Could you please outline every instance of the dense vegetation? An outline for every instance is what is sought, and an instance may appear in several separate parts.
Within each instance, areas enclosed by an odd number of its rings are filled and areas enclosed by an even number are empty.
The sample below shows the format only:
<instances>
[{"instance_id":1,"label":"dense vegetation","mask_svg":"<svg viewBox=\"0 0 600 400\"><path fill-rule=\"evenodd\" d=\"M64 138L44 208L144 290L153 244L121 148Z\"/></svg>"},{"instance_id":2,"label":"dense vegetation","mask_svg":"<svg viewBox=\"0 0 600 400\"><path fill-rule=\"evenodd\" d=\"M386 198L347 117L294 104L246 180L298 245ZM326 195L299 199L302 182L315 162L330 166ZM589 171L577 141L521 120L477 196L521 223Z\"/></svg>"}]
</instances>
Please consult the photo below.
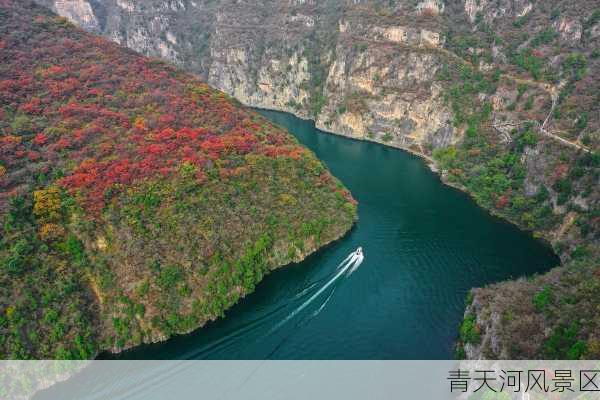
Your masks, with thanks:
<instances>
[{"instance_id":1,"label":"dense vegetation","mask_svg":"<svg viewBox=\"0 0 600 400\"><path fill-rule=\"evenodd\" d=\"M564 206L570 203L572 211L577 212L580 223L585 226L581 240L587 236L594 237L596 208L590 207L578 207L571 202L578 196L594 204L596 200L594 189L600 163L600 155L593 151L575 151L539 133L539 123L535 117L515 123L503 137L491 126L492 103L476 100L479 93L495 93L499 84L511 84L497 74L479 72L467 65L460 65L454 75L448 72L442 79L461 83L452 84L446 96L454 111L454 125L465 128L465 136L459 145L433 150L433 157L446 173L445 179L451 183L466 188L482 206L548 238L559 227L564 217L554 211L554 206ZM526 161L527 153L537 150L547 155L541 177L532 177ZM528 91L530 96L540 95L533 89L526 87L522 91ZM571 246L560 251L575 251L575 247ZM542 117L544 110L532 110ZM542 182L530 183L534 178ZM497 110L496 115L501 114L503 110Z\"/></svg>"},{"instance_id":2,"label":"dense vegetation","mask_svg":"<svg viewBox=\"0 0 600 400\"><path fill-rule=\"evenodd\" d=\"M161 62L145 58L85 32L29 1L1 0L0 5L0 211L2 222L0 242L0 358L91 358L101 349L119 350L140 343L165 339L173 334L190 331L219 316L254 287L270 270L301 258L347 231L357 215L354 199L309 151L299 145L290 135L195 78Z\"/></svg>"},{"instance_id":3,"label":"dense vegetation","mask_svg":"<svg viewBox=\"0 0 600 400\"><path fill-rule=\"evenodd\" d=\"M565 265L539 277L493 285L470 294L457 351L459 357L580 359L600 357L600 245L600 194L598 184L600 176L599 130L598 41L598 21L591 1L568 4L553 1L538 3L521 17L497 16L493 5L481 2L472 24L462 10L449 6L448 15L456 20L449 30L447 48L461 58L448 60L438 74L438 79L446 85L446 101L453 110L454 126L464 130L465 137L458 145L434 150L433 156L444 171L444 179L451 184L466 189L478 203L550 242Z\"/></svg>"},{"instance_id":4,"label":"dense vegetation","mask_svg":"<svg viewBox=\"0 0 600 400\"><path fill-rule=\"evenodd\" d=\"M296 56L307 58L308 79L287 106L303 115L316 117L322 109L330 114L324 121L325 128L345 112L375 117L365 138L398 146L393 125L402 125L401 146L434 158L446 182L471 193L477 203L551 243L564 265L543 276L473 290L460 331L459 356L496 358L545 357L596 357L600 326L598 309L599 222L600 79L600 12L596 1L584 0L575 2L510 0L444 1L372 0L357 2L324 1L291 3L268 0L248 4L228 0L174 4L172 12L163 12L163 1L132 2L136 12L125 11L115 1L91 2L99 24L90 28L142 50L169 59L209 79L212 72L230 71L214 81L251 102L244 88L273 79L275 97L295 92L293 80L301 75ZM143 158L155 152L152 162L163 162L164 150L180 146L185 126L172 126L173 132L161 132L161 143L136 143L125 150L129 158L125 164L108 159L80 162L68 177L59 179L61 190L67 190L66 207L70 207L71 190L79 190L76 205L110 217L125 203L131 231L105 232L98 238L85 236L86 229L74 226L75 238L82 240L89 261L89 244L117 243L135 234L157 234L151 224L165 224L161 216L143 212L146 202L161 209L177 201L169 196L132 201L106 195L134 179L145 179ZM411 108L420 108L433 87L440 87L445 105L450 121L444 129L420 142L411 143L413 130L408 120L389 121L379 117L389 104L409 98ZM124 302L115 325L131 336L140 329L130 328L137 305ZM161 288L186 272L160 260L151 269L160 275ZM328 89L327 80L333 64L343 60L342 76L351 90ZM398 27L407 30L407 42L400 44L380 39L379 29ZM140 122L128 115L131 126L138 124L131 137L164 128L151 118ZM9 112L11 131L28 131L32 119ZM198 178L209 184L213 162L189 161L201 170ZM439 46L421 45L422 30L440 35ZM262 76L258 70L276 60L283 66L279 72ZM142 280L134 284L144 296L153 285ZM295 232L308 231L323 224L316 221ZM171 306L191 307L174 302L161 308L163 316ZM155 184L151 189L164 194L165 186ZM46 235L55 231L60 224L49 224ZM260 238L254 236L245 248L250 249ZM227 48L235 56L221 57ZM283 193L282 204L291 200ZM228 23L219 25L217 15ZM102 25L104 16L113 22ZM37 0L52 5L55 0ZM162 333L172 329L162 324ZM157 310L144 311L153 317ZM116 226L123 221L113 216ZM372 86L372 93L360 85ZM218 165L220 171L232 165ZM244 56L236 60L240 48ZM178 321L171 326L186 326ZM26 107L35 109L35 102Z\"/></svg>"}]
</instances>

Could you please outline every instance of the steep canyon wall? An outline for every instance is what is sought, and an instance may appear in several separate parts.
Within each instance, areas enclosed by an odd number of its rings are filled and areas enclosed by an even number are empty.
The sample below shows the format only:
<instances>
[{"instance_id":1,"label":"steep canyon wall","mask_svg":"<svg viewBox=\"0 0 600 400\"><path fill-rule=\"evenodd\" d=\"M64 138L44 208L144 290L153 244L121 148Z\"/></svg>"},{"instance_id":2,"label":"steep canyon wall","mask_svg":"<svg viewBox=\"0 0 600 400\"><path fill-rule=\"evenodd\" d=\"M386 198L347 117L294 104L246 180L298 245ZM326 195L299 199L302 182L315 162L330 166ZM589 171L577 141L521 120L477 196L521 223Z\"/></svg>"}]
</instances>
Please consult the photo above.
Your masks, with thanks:
<instances>
[{"instance_id":1,"label":"steep canyon wall","mask_svg":"<svg viewBox=\"0 0 600 400\"><path fill-rule=\"evenodd\" d=\"M139 1L133 0L37 0L83 27L145 54L166 59L197 74L212 85L250 106L286 111L313 120L320 129L355 138L376 141L424 155L440 169L444 181L469 192L480 205L549 241L565 265L533 280L510 282L475 290L469 300L460 336L458 355L473 358L600 357L600 273L598 269L600 218L599 206L600 90L600 10L594 1L477 0L446 1L436 0L369 1L361 0L288 0L284 1L204 0Z\"/></svg>"}]
</instances>

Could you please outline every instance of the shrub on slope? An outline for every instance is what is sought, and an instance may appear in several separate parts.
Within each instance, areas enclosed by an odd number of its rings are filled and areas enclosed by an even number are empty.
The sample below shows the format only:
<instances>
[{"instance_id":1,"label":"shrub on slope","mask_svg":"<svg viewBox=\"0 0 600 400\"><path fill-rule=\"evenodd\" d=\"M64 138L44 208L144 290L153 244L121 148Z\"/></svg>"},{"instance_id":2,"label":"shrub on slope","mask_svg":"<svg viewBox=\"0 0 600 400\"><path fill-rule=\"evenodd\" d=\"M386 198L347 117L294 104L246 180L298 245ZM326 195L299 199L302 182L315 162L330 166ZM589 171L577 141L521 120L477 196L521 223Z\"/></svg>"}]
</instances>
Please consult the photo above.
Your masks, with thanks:
<instances>
[{"instance_id":1,"label":"shrub on slope","mask_svg":"<svg viewBox=\"0 0 600 400\"><path fill-rule=\"evenodd\" d=\"M148 59L74 27L65 20L27 1L0 0L0 213L3 222L0 243L0 357L5 358L89 358L102 349L122 349L136 344L164 339L175 333L187 332L219 316L260 281L272 269L299 259L347 231L356 217L356 206L350 194L309 151L298 144L289 134L190 75L155 60Z\"/></svg>"}]
</instances>

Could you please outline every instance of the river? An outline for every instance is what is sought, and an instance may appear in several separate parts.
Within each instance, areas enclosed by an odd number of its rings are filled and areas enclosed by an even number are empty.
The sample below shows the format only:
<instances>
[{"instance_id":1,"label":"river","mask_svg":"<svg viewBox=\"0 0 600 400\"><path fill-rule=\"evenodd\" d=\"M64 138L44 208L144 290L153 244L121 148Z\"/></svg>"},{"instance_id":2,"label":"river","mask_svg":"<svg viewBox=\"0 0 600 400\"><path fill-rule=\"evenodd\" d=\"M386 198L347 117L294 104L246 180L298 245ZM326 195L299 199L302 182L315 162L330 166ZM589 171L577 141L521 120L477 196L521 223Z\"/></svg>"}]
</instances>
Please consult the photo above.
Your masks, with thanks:
<instances>
[{"instance_id":1,"label":"river","mask_svg":"<svg viewBox=\"0 0 600 400\"><path fill-rule=\"evenodd\" d=\"M546 271L560 262L549 247L480 208L465 194L442 184L419 158L406 152L373 143L357 141L318 131L311 122L281 112L259 111L268 119L286 128L315 153L350 190L359 203L359 222L345 238L321 250L301 263L282 268L267 276L250 295L226 312L226 317L188 335L179 336L163 343L141 346L117 356L126 359L445 359L453 357L453 346L464 311L465 296L470 288ZM336 275L336 266L359 246L363 247L365 260L353 274Z\"/></svg>"}]
</instances>

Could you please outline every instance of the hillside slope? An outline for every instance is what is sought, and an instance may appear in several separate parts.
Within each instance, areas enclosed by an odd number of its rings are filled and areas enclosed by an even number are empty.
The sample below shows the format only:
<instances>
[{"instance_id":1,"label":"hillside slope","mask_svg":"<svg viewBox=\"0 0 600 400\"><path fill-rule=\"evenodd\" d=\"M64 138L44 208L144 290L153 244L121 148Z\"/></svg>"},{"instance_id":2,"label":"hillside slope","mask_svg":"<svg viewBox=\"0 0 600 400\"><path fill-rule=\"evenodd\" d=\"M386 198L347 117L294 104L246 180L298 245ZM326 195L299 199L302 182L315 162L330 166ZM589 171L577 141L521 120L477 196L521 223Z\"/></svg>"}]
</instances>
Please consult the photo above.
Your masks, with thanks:
<instances>
[{"instance_id":1,"label":"hillside slope","mask_svg":"<svg viewBox=\"0 0 600 400\"><path fill-rule=\"evenodd\" d=\"M339 134L400 147L425 156L437 166L445 182L471 193L479 204L553 244L565 265L531 281L509 282L474 291L465 315L458 351L459 356L498 358L547 357L598 357L600 334L600 298L598 291L600 216L599 206L600 90L600 9L595 1L468 0L452 1L431 0L293 1L202 1L72 0L68 1L38 0L85 27L141 52L162 57L202 76L210 83L250 105L286 111L315 120L319 128Z\"/></svg>"},{"instance_id":2,"label":"hillside slope","mask_svg":"<svg viewBox=\"0 0 600 400\"><path fill-rule=\"evenodd\" d=\"M446 12L451 22L447 34L446 49L484 75L498 77L499 82L511 82L493 87L479 109L484 111L486 100L491 103L491 117L476 129L467 115L467 138L454 154L450 148L439 152L437 159L448 172L447 179L464 187L473 194L479 203L549 241L563 261L563 265L542 276L502 283L474 290L467 300L465 319L460 329L459 357L505 359L526 358L575 359L600 357L600 153L600 80L600 9L595 1L566 2L556 1L467 1L463 4L447 2ZM492 139L478 151L497 153L483 163L470 142L485 130ZM458 85L450 86L450 97L458 98L455 89ZM453 101L453 107L461 102Z\"/></svg>"},{"instance_id":3,"label":"hillside slope","mask_svg":"<svg viewBox=\"0 0 600 400\"><path fill-rule=\"evenodd\" d=\"M347 190L326 170L320 161L286 132L201 81L162 62L146 58L72 26L70 22L29 1L0 0L0 213L2 221L0 244L0 358L90 358L103 348L117 351L137 344L164 340L173 334L188 332L219 316L253 288L272 269L298 260L349 231L356 217L356 204Z\"/></svg>"}]
</instances>

